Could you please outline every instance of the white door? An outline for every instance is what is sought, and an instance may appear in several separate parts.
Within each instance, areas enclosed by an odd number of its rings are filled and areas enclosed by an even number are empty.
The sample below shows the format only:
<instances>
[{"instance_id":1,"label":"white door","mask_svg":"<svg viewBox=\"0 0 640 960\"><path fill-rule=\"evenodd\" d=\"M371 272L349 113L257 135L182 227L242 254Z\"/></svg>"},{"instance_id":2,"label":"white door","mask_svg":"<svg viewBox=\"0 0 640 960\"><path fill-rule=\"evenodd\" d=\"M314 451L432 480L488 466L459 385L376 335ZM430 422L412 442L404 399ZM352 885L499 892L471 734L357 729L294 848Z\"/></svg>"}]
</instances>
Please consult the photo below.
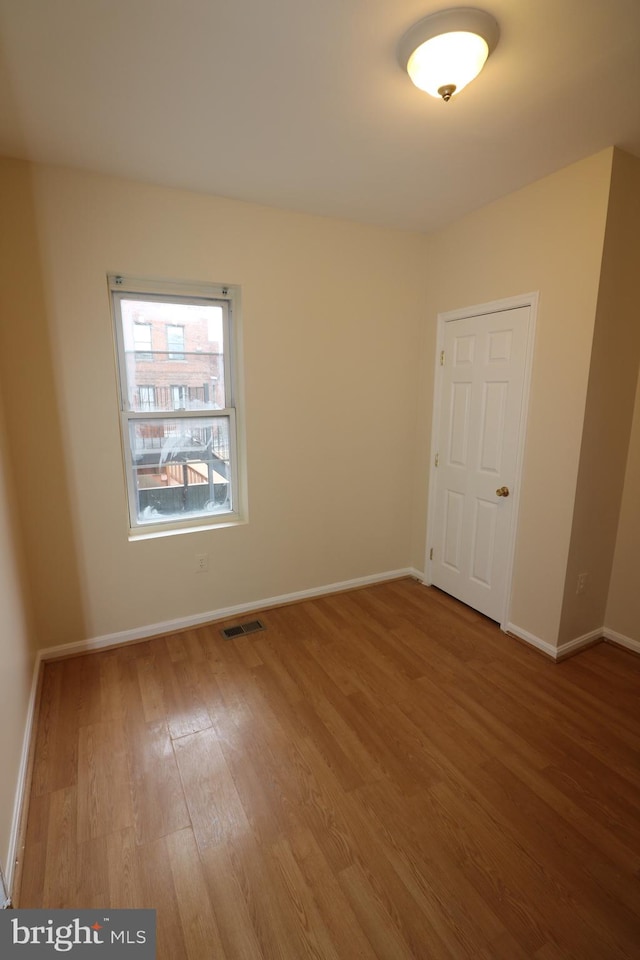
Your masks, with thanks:
<instances>
[{"instance_id":1,"label":"white door","mask_svg":"<svg viewBox=\"0 0 640 960\"><path fill-rule=\"evenodd\" d=\"M504 619L513 550L513 538L523 420L531 309L529 305L445 322L437 420L433 480L435 491L432 502L430 546L431 583L498 622Z\"/></svg>"}]
</instances>

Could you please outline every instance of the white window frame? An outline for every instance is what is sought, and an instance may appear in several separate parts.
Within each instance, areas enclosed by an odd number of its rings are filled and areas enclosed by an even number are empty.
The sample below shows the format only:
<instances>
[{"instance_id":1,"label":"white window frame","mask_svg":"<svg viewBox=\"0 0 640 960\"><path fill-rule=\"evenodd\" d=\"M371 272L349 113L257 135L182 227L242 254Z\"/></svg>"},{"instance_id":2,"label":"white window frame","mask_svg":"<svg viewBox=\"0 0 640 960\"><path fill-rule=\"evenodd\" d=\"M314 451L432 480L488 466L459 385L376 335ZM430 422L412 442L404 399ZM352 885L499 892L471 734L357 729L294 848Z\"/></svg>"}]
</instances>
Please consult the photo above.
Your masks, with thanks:
<instances>
[{"instance_id":1,"label":"white window frame","mask_svg":"<svg viewBox=\"0 0 640 960\"><path fill-rule=\"evenodd\" d=\"M246 522L246 472L239 458L241 423L237 408L240 391L240 372L238 362L240 351L240 290L238 286L148 280L112 273L107 277L111 300L117 377L120 430L129 522L129 539L140 539L231 525ZM223 306L223 327L225 395L224 409L139 411L130 408L127 388L126 363L120 301L133 299L152 301ZM222 513L205 513L197 516L147 522L138 521L135 473L130 444L130 422L137 420L211 419L216 417L229 419L229 460L232 510Z\"/></svg>"}]
</instances>

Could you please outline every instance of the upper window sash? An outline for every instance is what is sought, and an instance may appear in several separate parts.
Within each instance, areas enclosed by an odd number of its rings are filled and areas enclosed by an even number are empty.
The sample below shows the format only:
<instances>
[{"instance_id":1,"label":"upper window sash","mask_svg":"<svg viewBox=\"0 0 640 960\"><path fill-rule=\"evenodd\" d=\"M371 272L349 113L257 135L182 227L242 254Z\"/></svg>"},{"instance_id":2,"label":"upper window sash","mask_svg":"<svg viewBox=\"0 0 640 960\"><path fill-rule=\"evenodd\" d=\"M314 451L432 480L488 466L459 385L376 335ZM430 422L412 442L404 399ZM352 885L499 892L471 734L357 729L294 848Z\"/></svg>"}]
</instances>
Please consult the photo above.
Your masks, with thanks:
<instances>
[{"instance_id":1,"label":"upper window sash","mask_svg":"<svg viewBox=\"0 0 640 960\"><path fill-rule=\"evenodd\" d=\"M136 412L134 399L137 386L132 380L127 369L127 358L128 354L139 355L141 351L135 349L135 343L127 351L124 339L122 301L134 301L207 307L216 306L222 309L222 365L224 381L224 406L190 410L191 415L231 409L234 405L233 399L232 364L233 344L231 334L231 297L228 292L228 288L219 288L227 295L206 297L200 296L191 296L185 292L180 295L174 292L167 295L134 291L125 291L109 282L113 292L114 312L117 319L116 326L117 351L118 355L121 411L135 416ZM159 358L172 362L183 362L190 354L183 339L180 349L171 350L171 344L167 342L167 350L158 354ZM164 415L174 408L170 407L166 410L147 411L147 416ZM171 357L172 352L181 355L180 360ZM201 356L207 356L206 351Z\"/></svg>"}]
</instances>

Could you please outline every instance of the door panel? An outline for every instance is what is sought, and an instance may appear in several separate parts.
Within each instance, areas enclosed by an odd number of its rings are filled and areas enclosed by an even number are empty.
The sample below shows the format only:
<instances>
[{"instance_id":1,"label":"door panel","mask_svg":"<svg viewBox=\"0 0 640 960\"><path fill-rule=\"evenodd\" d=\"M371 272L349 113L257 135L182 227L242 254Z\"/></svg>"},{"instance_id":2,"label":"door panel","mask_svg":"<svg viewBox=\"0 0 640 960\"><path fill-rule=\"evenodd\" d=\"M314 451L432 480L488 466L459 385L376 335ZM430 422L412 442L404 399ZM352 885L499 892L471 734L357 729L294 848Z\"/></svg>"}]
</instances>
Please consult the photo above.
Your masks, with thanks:
<instances>
[{"instance_id":1,"label":"door panel","mask_svg":"<svg viewBox=\"0 0 640 960\"><path fill-rule=\"evenodd\" d=\"M461 545L463 524L464 496L448 489L446 499L446 508L445 527L443 539L443 562L452 569L459 572L461 565Z\"/></svg>"},{"instance_id":2,"label":"door panel","mask_svg":"<svg viewBox=\"0 0 640 960\"><path fill-rule=\"evenodd\" d=\"M478 583L488 587L492 586L492 577L493 559L497 513L495 504L477 498L474 505L474 516L471 578Z\"/></svg>"},{"instance_id":3,"label":"door panel","mask_svg":"<svg viewBox=\"0 0 640 960\"><path fill-rule=\"evenodd\" d=\"M516 479L530 313L529 306L445 322L444 365L440 387L440 413L437 429L438 466L435 472L435 516L433 522L431 579L432 583L496 620L501 620L504 612L508 574L508 549L513 519L513 485ZM499 496L496 491L504 487L509 489L510 496Z\"/></svg>"},{"instance_id":4,"label":"door panel","mask_svg":"<svg viewBox=\"0 0 640 960\"><path fill-rule=\"evenodd\" d=\"M449 464L462 467L467 465L469 431L469 421L471 406L471 383L459 383L452 384L451 416L449 450Z\"/></svg>"},{"instance_id":5,"label":"door panel","mask_svg":"<svg viewBox=\"0 0 640 960\"><path fill-rule=\"evenodd\" d=\"M508 383L502 381L498 382L484 382L483 387L481 424L481 430L479 442L479 469L487 473L498 475L502 468L504 433L504 427L506 416L506 406L508 398Z\"/></svg>"}]
</instances>

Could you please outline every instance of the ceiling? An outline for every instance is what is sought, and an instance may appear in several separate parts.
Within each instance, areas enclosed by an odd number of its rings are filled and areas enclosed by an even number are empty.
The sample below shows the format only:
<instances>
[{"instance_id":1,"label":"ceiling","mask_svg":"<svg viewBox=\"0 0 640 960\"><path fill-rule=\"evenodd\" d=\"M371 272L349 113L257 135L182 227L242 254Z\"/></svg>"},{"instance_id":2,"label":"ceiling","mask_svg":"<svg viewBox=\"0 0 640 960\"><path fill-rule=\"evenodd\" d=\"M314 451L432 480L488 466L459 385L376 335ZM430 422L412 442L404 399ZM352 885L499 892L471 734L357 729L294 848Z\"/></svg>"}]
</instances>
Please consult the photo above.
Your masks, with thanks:
<instances>
[{"instance_id":1,"label":"ceiling","mask_svg":"<svg viewBox=\"0 0 640 960\"><path fill-rule=\"evenodd\" d=\"M416 90L396 62L397 40L414 22L448 4L435 0L0 0L0 154L78 167L280 207L428 232L521 186L614 143L640 156L640 0L482 0L482 5L498 19L502 38L480 77L448 105Z\"/></svg>"}]
</instances>

